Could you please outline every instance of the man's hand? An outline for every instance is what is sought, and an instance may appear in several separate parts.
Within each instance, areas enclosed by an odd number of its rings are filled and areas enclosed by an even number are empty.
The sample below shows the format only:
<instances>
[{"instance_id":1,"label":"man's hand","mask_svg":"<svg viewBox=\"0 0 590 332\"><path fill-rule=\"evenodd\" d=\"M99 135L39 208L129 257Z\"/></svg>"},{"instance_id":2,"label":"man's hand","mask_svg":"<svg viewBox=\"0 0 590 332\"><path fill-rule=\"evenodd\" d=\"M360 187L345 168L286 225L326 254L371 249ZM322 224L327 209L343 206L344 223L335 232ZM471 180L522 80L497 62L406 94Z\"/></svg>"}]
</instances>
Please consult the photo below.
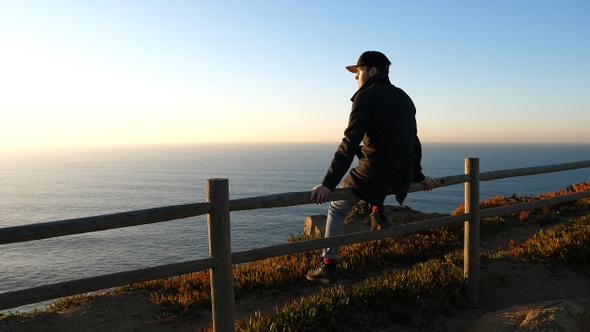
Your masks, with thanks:
<instances>
[{"instance_id":1,"label":"man's hand","mask_svg":"<svg viewBox=\"0 0 590 332\"><path fill-rule=\"evenodd\" d=\"M435 182L432 178L426 177L425 178L422 182L425 186L425 191L429 191L436 187L436 180Z\"/></svg>"},{"instance_id":2,"label":"man's hand","mask_svg":"<svg viewBox=\"0 0 590 332\"><path fill-rule=\"evenodd\" d=\"M329 193L331 192L331 190L321 184L316 186L311 190L311 195L310 200L315 200L316 204L321 204L325 202Z\"/></svg>"}]
</instances>

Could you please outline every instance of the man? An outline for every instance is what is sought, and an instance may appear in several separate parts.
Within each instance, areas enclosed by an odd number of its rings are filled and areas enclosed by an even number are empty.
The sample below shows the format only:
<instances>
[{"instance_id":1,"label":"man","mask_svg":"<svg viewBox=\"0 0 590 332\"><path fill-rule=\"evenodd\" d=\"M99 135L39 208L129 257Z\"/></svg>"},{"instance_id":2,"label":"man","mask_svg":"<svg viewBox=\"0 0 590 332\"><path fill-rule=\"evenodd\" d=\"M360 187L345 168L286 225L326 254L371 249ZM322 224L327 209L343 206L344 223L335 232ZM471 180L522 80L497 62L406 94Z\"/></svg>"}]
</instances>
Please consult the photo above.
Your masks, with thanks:
<instances>
[{"instance_id":1,"label":"man","mask_svg":"<svg viewBox=\"0 0 590 332\"><path fill-rule=\"evenodd\" d=\"M430 190L437 184L432 180L421 173L421 146L417 134L414 103L405 92L391 84L388 78L390 62L383 53L375 51L367 51L360 56L356 65L346 66L347 70L356 74L359 89L351 99L353 103L348 125L341 143L322 182L311 190L311 199L318 204L325 202L329 193L334 190L349 168L356 154L359 159L358 166L352 169L343 182L342 187L352 188L356 196L368 203L371 208L371 230L388 228L391 223L383 212L384 199L392 188L400 205L406 197L411 181L422 182L425 186L425 190ZM329 206L325 233L325 237L342 235L345 215L359 200L332 201ZM307 273L307 279L333 283L337 277L336 263L340 247L324 248L322 262L318 268Z\"/></svg>"}]
</instances>

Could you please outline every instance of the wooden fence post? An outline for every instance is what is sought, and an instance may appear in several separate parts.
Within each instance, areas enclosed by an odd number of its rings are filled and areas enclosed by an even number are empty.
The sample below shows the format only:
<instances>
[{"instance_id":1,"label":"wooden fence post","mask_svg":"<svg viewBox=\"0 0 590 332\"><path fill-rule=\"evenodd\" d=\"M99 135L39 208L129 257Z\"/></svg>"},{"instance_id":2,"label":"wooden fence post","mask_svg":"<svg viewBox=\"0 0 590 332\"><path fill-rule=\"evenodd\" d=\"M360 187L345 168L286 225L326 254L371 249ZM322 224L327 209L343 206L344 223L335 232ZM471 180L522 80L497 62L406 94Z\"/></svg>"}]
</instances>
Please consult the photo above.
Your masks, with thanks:
<instances>
[{"instance_id":1,"label":"wooden fence post","mask_svg":"<svg viewBox=\"0 0 590 332\"><path fill-rule=\"evenodd\" d=\"M479 158L465 158L465 173L470 175L470 180L465 183L465 213L471 213L470 219L464 223L464 275L466 279L466 288L465 293L469 301L475 304L479 304L480 272L480 227L479 204L479 196L480 192L479 185Z\"/></svg>"},{"instance_id":2,"label":"wooden fence post","mask_svg":"<svg viewBox=\"0 0 590 332\"><path fill-rule=\"evenodd\" d=\"M232 271L231 250L231 238L229 200L229 187L227 179L207 179L207 200L211 205L211 209L208 215L208 223L209 245L210 256L213 260L213 265L210 276L211 284L212 312L213 330L219 332L234 332L235 320L234 284Z\"/></svg>"}]
</instances>

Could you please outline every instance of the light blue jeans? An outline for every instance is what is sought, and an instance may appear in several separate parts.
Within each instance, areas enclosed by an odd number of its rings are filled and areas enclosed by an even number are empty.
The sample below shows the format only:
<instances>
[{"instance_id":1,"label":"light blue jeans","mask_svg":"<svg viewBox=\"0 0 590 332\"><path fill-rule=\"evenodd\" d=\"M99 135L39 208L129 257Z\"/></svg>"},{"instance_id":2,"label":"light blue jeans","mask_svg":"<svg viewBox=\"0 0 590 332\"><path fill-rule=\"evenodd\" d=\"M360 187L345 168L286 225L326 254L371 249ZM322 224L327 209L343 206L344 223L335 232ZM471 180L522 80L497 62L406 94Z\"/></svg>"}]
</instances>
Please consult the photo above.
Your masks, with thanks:
<instances>
[{"instance_id":1,"label":"light blue jeans","mask_svg":"<svg viewBox=\"0 0 590 332\"><path fill-rule=\"evenodd\" d=\"M329 205L328 213L325 230L325 237L335 236L343 234L344 224L345 219L346 215L360 200L340 200L338 201L331 201ZM337 259L339 255L339 251L340 247L332 247L330 248L324 248L322 256L328 258L333 259Z\"/></svg>"}]
</instances>

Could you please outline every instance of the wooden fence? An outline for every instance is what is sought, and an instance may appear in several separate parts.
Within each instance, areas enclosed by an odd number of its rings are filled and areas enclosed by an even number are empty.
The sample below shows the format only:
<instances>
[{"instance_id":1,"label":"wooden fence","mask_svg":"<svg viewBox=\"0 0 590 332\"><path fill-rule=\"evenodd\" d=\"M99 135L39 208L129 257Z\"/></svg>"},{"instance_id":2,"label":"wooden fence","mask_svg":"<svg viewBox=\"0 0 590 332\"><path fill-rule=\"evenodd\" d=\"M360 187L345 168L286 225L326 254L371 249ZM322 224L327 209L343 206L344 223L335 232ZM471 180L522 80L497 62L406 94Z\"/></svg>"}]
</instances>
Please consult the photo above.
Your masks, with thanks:
<instances>
[{"instance_id":1,"label":"wooden fence","mask_svg":"<svg viewBox=\"0 0 590 332\"><path fill-rule=\"evenodd\" d=\"M211 269L211 287L213 326L216 331L234 331L235 312L232 265L249 262L277 256L398 236L433 228L464 223L465 230L464 253L464 274L466 278L465 292L468 299L475 303L479 303L479 219L508 214L590 197L590 191L576 193L509 206L479 210L479 182L521 176L570 170L590 167L590 160L570 163L480 173L478 158L467 158L465 162L465 174L435 179L439 187L465 183L465 214L426 220L397 226L382 230L353 233L334 237L282 244L231 253L230 211L271 208L311 204L309 191L288 193L230 200L228 179L207 179L207 198L205 203L199 203L162 207L74 219L3 228L0 229L0 244L15 243L161 222L207 214L209 233L209 258L187 261L171 264L104 275L24 289L0 293L0 310L78 294L96 291L133 283L174 276ZM329 201L354 198L354 193L349 189L338 189L329 194ZM409 192L423 191L423 184L413 183Z\"/></svg>"}]
</instances>

